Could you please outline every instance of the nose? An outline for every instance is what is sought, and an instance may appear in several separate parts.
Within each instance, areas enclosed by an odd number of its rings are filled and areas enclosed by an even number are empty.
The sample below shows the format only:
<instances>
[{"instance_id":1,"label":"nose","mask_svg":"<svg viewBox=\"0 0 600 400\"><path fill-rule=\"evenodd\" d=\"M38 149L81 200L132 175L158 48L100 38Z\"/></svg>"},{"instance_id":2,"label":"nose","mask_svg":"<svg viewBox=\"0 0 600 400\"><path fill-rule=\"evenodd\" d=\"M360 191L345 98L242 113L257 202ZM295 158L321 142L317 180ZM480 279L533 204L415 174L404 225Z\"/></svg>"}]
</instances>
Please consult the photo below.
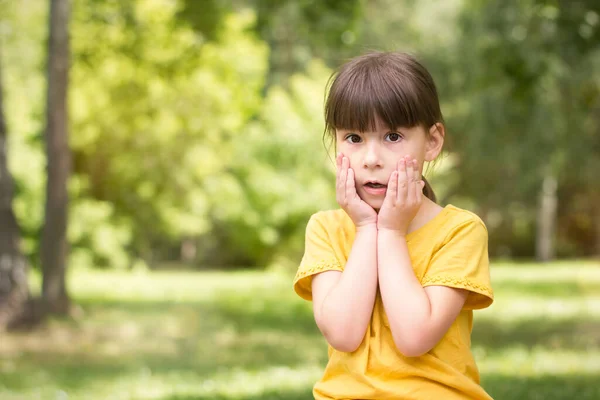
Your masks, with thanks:
<instances>
[{"instance_id":1,"label":"nose","mask_svg":"<svg viewBox=\"0 0 600 400\"><path fill-rule=\"evenodd\" d=\"M378 168L382 167L381 152L377 143L372 142L365 147L365 153L363 159L363 167L367 169L374 168Z\"/></svg>"}]
</instances>

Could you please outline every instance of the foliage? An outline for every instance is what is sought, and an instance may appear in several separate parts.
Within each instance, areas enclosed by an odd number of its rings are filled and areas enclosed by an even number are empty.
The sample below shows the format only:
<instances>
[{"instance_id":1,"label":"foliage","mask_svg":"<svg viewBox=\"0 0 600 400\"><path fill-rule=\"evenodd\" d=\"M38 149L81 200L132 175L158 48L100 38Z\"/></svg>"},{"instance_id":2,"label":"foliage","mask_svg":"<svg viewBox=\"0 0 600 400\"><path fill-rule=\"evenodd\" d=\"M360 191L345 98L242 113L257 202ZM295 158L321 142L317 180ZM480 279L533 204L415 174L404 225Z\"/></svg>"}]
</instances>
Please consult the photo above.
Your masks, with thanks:
<instances>
[{"instance_id":1,"label":"foliage","mask_svg":"<svg viewBox=\"0 0 600 400\"><path fill-rule=\"evenodd\" d=\"M561 215L568 215L573 206L573 194L587 196L589 200L583 207L592 215L595 207L597 186L589 179L598 166L600 120L596 111L600 104L600 86L597 75L600 35L599 20L600 10L597 2L491 1L474 1L467 2L460 17L461 34L455 39L448 65L458 71L447 84L452 93L450 127L461 135L451 136L451 148L459 154L457 191L462 197L477 198L478 211L484 215L493 214L498 218L491 218L492 237L498 234L495 247L514 248L513 255L532 254L532 237L539 192L543 178L549 174L557 177L560 189L559 200ZM574 245L566 228L559 237L562 250ZM592 254L593 247L580 242L575 254ZM518 243L530 242L530 248L518 249ZM588 226L588 236L593 237L592 227ZM524 226L519 236L519 225Z\"/></svg>"},{"instance_id":2,"label":"foliage","mask_svg":"<svg viewBox=\"0 0 600 400\"><path fill-rule=\"evenodd\" d=\"M558 254L564 256L596 254L600 246L600 189L596 175L599 167L600 9L595 1L552 2L543 0L505 1L455 0L437 4L413 1L273 1L85 0L73 2L70 100L71 146L74 154L69 234L73 265L128 268L142 261L152 266L164 261L178 261L185 246L195 247L189 260L196 266L259 266L297 262L302 251L304 226L315 210L336 207L333 191L333 165L321 143L323 98L327 77L344 59L369 49L407 50L422 58L437 82L448 127L446 155L430 177L440 200L471 209L483 216L490 231L490 249L493 256L532 256L534 247L537 198L543 177L551 172L559 180ZM9 132L9 164L16 180L15 211L23 228L24 250L36 265L43 208L45 160L42 141L47 4L41 0L18 2L0 0L0 38L3 53Z\"/></svg>"},{"instance_id":3,"label":"foliage","mask_svg":"<svg viewBox=\"0 0 600 400\"><path fill-rule=\"evenodd\" d=\"M315 101L322 96L322 89L330 72L320 63L313 63L307 76L299 75L291 78L288 92L277 86L271 88L257 118L233 139L232 158L226 167L228 174L214 175L207 181L206 189L210 198L215 199L211 212L215 229L211 232L215 256L209 258L214 262L227 265L248 265L258 260L262 263L269 263L277 256L297 258L301 255L296 253L303 247L304 227L308 216L320 209L334 207L333 167L325 149L319 150L324 125L322 119L322 101Z\"/></svg>"},{"instance_id":4,"label":"foliage","mask_svg":"<svg viewBox=\"0 0 600 400\"><path fill-rule=\"evenodd\" d=\"M42 201L45 194L45 169L44 148L42 140L44 126L43 115L45 85L43 67L45 60L45 45L44 38L46 27L44 23L47 11L42 7L30 7L27 3L19 2L0 1L0 49L3 59L4 103L8 134L8 155L9 167L15 181L15 195L13 207L22 231L24 253L30 257L31 264L35 265L37 261L39 233L43 218L44 205Z\"/></svg>"},{"instance_id":5,"label":"foliage","mask_svg":"<svg viewBox=\"0 0 600 400\"><path fill-rule=\"evenodd\" d=\"M286 85L290 76L305 71L314 58L320 59L331 65L337 65L343 59L351 56L357 36L360 30L360 23L365 3L360 0L329 0L317 2L310 0L227 0L221 1L209 0L200 2L193 0L182 0L178 19L186 22L205 38L209 40L217 39L223 27L221 22L226 14L250 7L256 13L257 19L251 30L267 43L270 49L266 88L275 85Z\"/></svg>"}]
</instances>

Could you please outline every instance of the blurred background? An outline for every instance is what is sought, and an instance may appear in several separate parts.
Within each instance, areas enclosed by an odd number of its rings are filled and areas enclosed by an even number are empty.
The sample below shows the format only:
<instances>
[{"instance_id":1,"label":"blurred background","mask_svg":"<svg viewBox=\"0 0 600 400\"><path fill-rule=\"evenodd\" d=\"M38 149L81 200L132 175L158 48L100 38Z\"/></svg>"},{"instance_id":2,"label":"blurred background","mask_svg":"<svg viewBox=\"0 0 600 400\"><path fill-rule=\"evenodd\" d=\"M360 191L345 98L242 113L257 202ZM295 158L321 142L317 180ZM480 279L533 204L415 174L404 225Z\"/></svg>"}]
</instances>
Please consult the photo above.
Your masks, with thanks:
<instances>
[{"instance_id":1,"label":"blurred background","mask_svg":"<svg viewBox=\"0 0 600 400\"><path fill-rule=\"evenodd\" d=\"M600 399L600 29L600 3L596 0L453 0L430 2L411 0L123 0L0 0L0 399L115 399L206 400L308 399L327 362L326 345L314 323L310 304L295 297L290 283L302 255L306 221L317 210L335 208L334 165L327 143L323 143L323 100L328 77L343 61L370 50L403 50L415 54L431 72L438 87L447 128L445 154L427 173L441 205L452 204L475 211L488 225L496 303L475 316L473 347L485 387L495 399Z\"/></svg>"}]
</instances>

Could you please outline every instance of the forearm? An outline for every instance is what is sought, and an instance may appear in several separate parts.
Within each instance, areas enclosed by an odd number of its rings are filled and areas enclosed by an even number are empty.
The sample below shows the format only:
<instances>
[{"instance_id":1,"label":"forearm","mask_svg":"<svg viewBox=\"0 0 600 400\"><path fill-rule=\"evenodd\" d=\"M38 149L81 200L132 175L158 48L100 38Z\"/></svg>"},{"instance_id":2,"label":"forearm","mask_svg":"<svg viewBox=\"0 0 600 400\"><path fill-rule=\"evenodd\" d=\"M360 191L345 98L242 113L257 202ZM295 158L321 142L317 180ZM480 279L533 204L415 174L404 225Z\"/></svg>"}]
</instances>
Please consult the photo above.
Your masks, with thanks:
<instances>
[{"instance_id":1,"label":"forearm","mask_svg":"<svg viewBox=\"0 0 600 400\"><path fill-rule=\"evenodd\" d=\"M342 343L340 347L344 348L348 351L353 351L359 346L363 339L372 314L377 288L377 229L375 224L357 229L356 236L345 269L336 285L330 291L323 301L321 313L323 321L323 332L330 343Z\"/></svg>"},{"instance_id":2,"label":"forearm","mask_svg":"<svg viewBox=\"0 0 600 400\"><path fill-rule=\"evenodd\" d=\"M432 309L428 295L417 279L414 273L406 241L404 237L391 230L380 230L378 234L378 278L382 299L396 345L405 355L417 355L430 349L433 345L427 337L432 316Z\"/></svg>"}]
</instances>

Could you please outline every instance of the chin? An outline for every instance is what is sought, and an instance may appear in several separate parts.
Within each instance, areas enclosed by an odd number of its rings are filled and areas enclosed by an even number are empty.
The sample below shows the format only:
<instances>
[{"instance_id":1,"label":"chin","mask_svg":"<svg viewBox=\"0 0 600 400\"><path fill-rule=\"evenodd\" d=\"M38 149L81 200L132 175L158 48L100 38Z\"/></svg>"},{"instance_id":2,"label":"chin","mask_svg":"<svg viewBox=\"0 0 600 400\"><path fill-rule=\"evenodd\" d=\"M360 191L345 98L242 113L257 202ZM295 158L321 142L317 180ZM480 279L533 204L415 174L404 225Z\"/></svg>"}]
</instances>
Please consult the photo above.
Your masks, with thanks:
<instances>
[{"instance_id":1,"label":"chin","mask_svg":"<svg viewBox=\"0 0 600 400\"><path fill-rule=\"evenodd\" d=\"M371 207L377 211L377 213L382 206L384 201L384 198L374 198L370 196L366 195L362 193L358 193L360 198Z\"/></svg>"},{"instance_id":2,"label":"chin","mask_svg":"<svg viewBox=\"0 0 600 400\"><path fill-rule=\"evenodd\" d=\"M372 207L375 211L379 212L380 208L382 207L383 201L378 201L374 202L372 201L370 202L366 202L368 205Z\"/></svg>"}]
</instances>

